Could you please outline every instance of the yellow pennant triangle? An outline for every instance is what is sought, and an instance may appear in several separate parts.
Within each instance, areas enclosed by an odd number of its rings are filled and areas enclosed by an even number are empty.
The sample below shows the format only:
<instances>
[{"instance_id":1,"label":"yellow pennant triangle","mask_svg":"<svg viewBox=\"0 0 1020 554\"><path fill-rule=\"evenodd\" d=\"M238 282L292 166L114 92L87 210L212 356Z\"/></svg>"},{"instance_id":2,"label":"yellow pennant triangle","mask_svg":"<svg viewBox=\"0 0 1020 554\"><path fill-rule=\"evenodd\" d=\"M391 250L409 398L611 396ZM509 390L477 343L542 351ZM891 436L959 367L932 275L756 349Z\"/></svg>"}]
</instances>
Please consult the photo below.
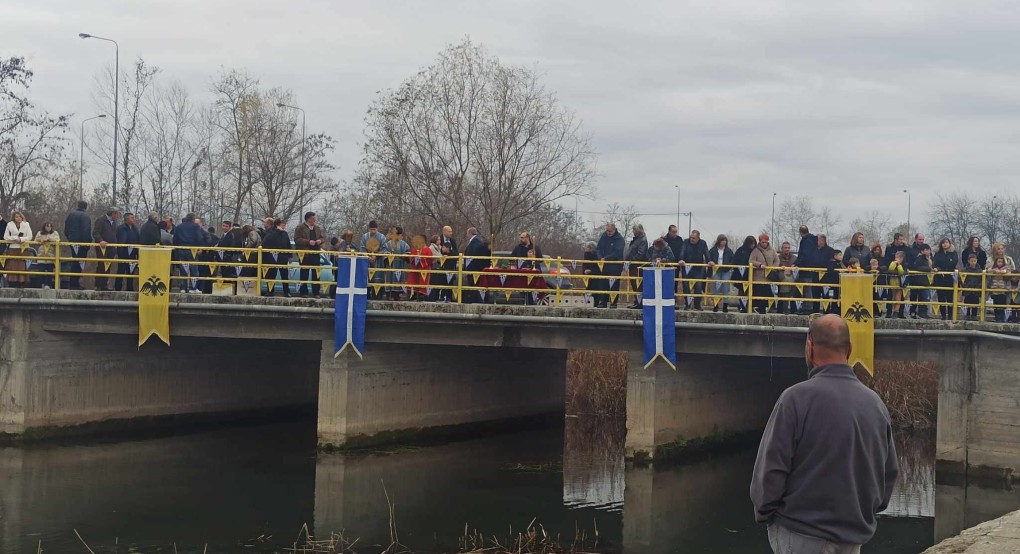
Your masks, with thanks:
<instances>
[{"instance_id":1,"label":"yellow pennant triangle","mask_svg":"<svg viewBox=\"0 0 1020 554\"><path fill-rule=\"evenodd\" d=\"M199 249L197 248L193 248L191 249L192 255L193 257L197 259L199 251Z\"/></svg>"},{"instance_id":2,"label":"yellow pennant triangle","mask_svg":"<svg viewBox=\"0 0 1020 554\"><path fill-rule=\"evenodd\" d=\"M273 290L275 286L275 281L271 280L266 280L267 288L268 292L273 292Z\"/></svg>"},{"instance_id":3,"label":"yellow pennant triangle","mask_svg":"<svg viewBox=\"0 0 1020 554\"><path fill-rule=\"evenodd\" d=\"M585 276L583 277L581 277L581 279L585 289L589 288L588 287L589 281L589 277Z\"/></svg>"},{"instance_id":4,"label":"yellow pennant triangle","mask_svg":"<svg viewBox=\"0 0 1020 554\"><path fill-rule=\"evenodd\" d=\"M598 261L596 264L601 273L601 270L602 272L604 266L604 262L602 261Z\"/></svg>"},{"instance_id":5,"label":"yellow pennant triangle","mask_svg":"<svg viewBox=\"0 0 1020 554\"><path fill-rule=\"evenodd\" d=\"M211 264L207 267L209 267L210 275L215 274L215 273L217 266L216 264Z\"/></svg>"},{"instance_id":6,"label":"yellow pennant triangle","mask_svg":"<svg viewBox=\"0 0 1020 554\"><path fill-rule=\"evenodd\" d=\"M642 285L642 278L640 277L636 277L634 281L634 286L633 291L641 291Z\"/></svg>"},{"instance_id":7,"label":"yellow pennant triangle","mask_svg":"<svg viewBox=\"0 0 1020 554\"><path fill-rule=\"evenodd\" d=\"M378 295L381 288L382 288L382 284L373 284L372 286L374 291L376 295Z\"/></svg>"},{"instance_id":8,"label":"yellow pennant triangle","mask_svg":"<svg viewBox=\"0 0 1020 554\"><path fill-rule=\"evenodd\" d=\"M618 292L612 292L608 295L610 296L610 301L614 303L615 303L618 295Z\"/></svg>"},{"instance_id":9,"label":"yellow pennant triangle","mask_svg":"<svg viewBox=\"0 0 1020 554\"><path fill-rule=\"evenodd\" d=\"M445 263L447 258L447 256L440 256L439 259L439 264L441 268Z\"/></svg>"},{"instance_id":10,"label":"yellow pennant triangle","mask_svg":"<svg viewBox=\"0 0 1020 554\"><path fill-rule=\"evenodd\" d=\"M459 290L453 288L452 293L452 294L455 300L456 300L459 304L461 295Z\"/></svg>"},{"instance_id":11,"label":"yellow pennant triangle","mask_svg":"<svg viewBox=\"0 0 1020 554\"><path fill-rule=\"evenodd\" d=\"M527 283L530 287L531 284L533 279L533 275L529 274L527 277Z\"/></svg>"},{"instance_id":12,"label":"yellow pennant triangle","mask_svg":"<svg viewBox=\"0 0 1020 554\"><path fill-rule=\"evenodd\" d=\"M820 303L822 313L826 313L828 310L830 304L830 300L822 300Z\"/></svg>"},{"instance_id":13,"label":"yellow pennant triangle","mask_svg":"<svg viewBox=\"0 0 1020 554\"><path fill-rule=\"evenodd\" d=\"M506 300L510 300L512 293L512 291L505 291Z\"/></svg>"},{"instance_id":14,"label":"yellow pennant triangle","mask_svg":"<svg viewBox=\"0 0 1020 554\"><path fill-rule=\"evenodd\" d=\"M375 269L370 267L368 275L369 281L371 281L374 275L375 271Z\"/></svg>"},{"instance_id":15,"label":"yellow pennant triangle","mask_svg":"<svg viewBox=\"0 0 1020 554\"><path fill-rule=\"evenodd\" d=\"M805 288L804 285L795 285L796 290L798 291L799 295L803 296L804 288Z\"/></svg>"},{"instance_id":16,"label":"yellow pennant triangle","mask_svg":"<svg viewBox=\"0 0 1020 554\"><path fill-rule=\"evenodd\" d=\"M933 284L934 276L934 274L929 273L928 275L928 279L929 285Z\"/></svg>"}]
</instances>

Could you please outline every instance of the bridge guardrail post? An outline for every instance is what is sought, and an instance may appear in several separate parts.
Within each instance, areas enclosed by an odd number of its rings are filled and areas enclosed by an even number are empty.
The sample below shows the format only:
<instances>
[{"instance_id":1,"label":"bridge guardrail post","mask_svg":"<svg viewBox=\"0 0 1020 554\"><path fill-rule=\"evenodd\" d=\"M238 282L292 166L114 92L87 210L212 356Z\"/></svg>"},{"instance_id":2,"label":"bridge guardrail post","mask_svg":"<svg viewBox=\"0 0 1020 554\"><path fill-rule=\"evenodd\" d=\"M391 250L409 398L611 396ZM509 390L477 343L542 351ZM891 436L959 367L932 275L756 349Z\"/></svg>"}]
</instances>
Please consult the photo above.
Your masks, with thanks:
<instances>
[{"instance_id":1,"label":"bridge guardrail post","mask_svg":"<svg viewBox=\"0 0 1020 554\"><path fill-rule=\"evenodd\" d=\"M54 290L60 290L61 276L61 247L59 242L57 242L54 248Z\"/></svg>"},{"instance_id":2,"label":"bridge guardrail post","mask_svg":"<svg viewBox=\"0 0 1020 554\"><path fill-rule=\"evenodd\" d=\"M263 255L263 248L260 242L256 250L256 288L258 297L262 295L262 289L263 269L262 265Z\"/></svg>"},{"instance_id":3,"label":"bridge guardrail post","mask_svg":"<svg viewBox=\"0 0 1020 554\"><path fill-rule=\"evenodd\" d=\"M456 299L457 303L459 304L463 303L464 268L464 257L463 253L458 253L457 270L457 276Z\"/></svg>"},{"instance_id":4,"label":"bridge guardrail post","mask_svg":"<svg viewBox=\"0 0 1020 554\"><path fill-rule=\"evenodd\" d=\"M982 270L981 277L981 293L979 303L979 321L983 323L986 321L986 303L988 291L987 288L987 270Z\"/></svg>"},{"instance_id":5,"label":"bridge guardrail post","mask_svg":"<svg viewBox=\"0 0 1020 554\"><path fill-rule=\"evenodd\" d=\"M563 279L562 275L563 273L562 256L557 256L557 277L556 281L555 304L556 306L560 306L562 299L562 289Z\"/></svg>"},{"instance_id":6,"label":"bridge guardrail post","mask_svg":"<svg viewBox=\"0 0 1020 554\"><path fill-rule=\"evenodd\" d=\"M953 277L953 296L952 309L953 311L951 321L956 322L958 321L959 302L959 282L960 276L958 270L954 270Z\"/></svg>"},{"instance_id":7,"label":"bridge guardrail post","mask_svg":"<svg viewBox=\"0 0 1020 554\"><path fill-rule=\"evenodd\" d=\"M748 263L748 272L746 292L747 300L746 313L750 314L753 313L753 304L754 294L753 296L754 284L753 273L754 267L753 263Z\"/></svg>"}]
</instances>

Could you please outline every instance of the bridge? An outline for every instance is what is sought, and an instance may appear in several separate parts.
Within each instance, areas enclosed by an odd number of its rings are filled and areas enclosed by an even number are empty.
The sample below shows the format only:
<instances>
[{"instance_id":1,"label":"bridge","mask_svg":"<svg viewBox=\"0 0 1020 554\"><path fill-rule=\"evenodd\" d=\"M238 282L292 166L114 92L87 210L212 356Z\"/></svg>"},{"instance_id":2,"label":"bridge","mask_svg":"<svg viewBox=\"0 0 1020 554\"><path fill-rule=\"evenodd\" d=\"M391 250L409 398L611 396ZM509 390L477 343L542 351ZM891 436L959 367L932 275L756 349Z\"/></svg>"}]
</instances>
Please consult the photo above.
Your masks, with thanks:
<instances>
[{"instance_id":1,"label":"bridge","mask_svg":"<svg viewBox=\"0 0 1020 554\"><path fill-rule=\"evenodd\" d=\"M373 301L369 304L365 358L345 353L334 359L332 302L328 300L174 294L170 313L172 348L153 341L137 348L137 305L134 294L62 290L0 289L0 433L20 441L128 427L167 426L193 420L215 420L296 410L317 410L319 443L324 447L352 448L428 435L439 436L521 425L564 414L566 357L571 348L628 352L627 413L627 454L635 458L661 459L691 446L760 433L780 391L806 377L802 352L808 317L678 311L676 324L679 365L675 371L662 364L643 369L640 311L558 306L471 305ZM1015 361L1020 343L1014 326L976 322L880 320L876 320L876 358L883 360L932 360L939 366L937 458L940 471L1009 479L1020 466L1020 372Z\"/></svg>"}]
</instances>

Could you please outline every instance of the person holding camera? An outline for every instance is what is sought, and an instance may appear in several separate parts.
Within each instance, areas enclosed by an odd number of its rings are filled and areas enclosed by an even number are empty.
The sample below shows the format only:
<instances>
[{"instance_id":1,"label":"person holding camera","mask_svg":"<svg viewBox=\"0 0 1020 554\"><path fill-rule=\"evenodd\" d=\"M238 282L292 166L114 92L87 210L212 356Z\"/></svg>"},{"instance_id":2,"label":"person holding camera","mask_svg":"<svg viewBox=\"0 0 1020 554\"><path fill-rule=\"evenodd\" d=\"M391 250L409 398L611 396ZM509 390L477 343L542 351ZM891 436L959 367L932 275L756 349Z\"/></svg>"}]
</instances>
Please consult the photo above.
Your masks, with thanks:
<instances>
[{"instance_id":1,"label":"person holding camera","mask_svg":"<svg viewBox=\"0 0 1020 554\"><path fill-rule=\"evenodd\" d=\"M28 271L24 252L32 238L32 231L21 212L14 211L10 222L6 225L3 238L9 245L6 253L7 259L5 266L8 283L15 288L25 288L29 281L29 276L24 273L14 273Z\"/></svg>"}]
</instances>

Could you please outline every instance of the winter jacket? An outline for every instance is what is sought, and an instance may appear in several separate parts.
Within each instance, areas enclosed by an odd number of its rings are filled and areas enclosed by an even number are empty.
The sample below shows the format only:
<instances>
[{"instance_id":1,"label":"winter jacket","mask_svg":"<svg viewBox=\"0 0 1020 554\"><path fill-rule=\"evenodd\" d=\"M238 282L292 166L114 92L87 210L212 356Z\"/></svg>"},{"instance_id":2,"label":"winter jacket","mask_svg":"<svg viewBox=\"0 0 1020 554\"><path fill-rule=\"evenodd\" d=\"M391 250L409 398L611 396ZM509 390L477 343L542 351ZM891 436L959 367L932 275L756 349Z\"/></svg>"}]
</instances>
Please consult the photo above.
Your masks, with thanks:
<instances>
[{"instance_id":1,"label":"winter jacket","mask_svg":"<svg viewBox=\"0 0 1020 554\"><path fill-rule=\"evenodd\" d=\"M117 242L121 244L138 245L140 241L138 229L134 226L130 226L125 223L121 223L117 229ZM118 257L122 259L134 258L137 257L137 248L131 248L129 253L129 247L118 247Z\"/></svg>"},{"instance_id":2,"label":"winter jacket","mask_svg":"<svg viewBox=\"0 0 1020 554\"><path fill-rule=\"evenodd\" d=\"M906 252L909 246L905 245L897 245L893 243L886 246L886 248L883 263L887 266L894 262L896 253L901 251L905 252L904 264L907 262L907 257Z\"/></svg>"},{"instance_id":3,"label":"winter jacket","mask_svg":"<svg viewBox=\"0 0 1020 554\"><path fill-rule=\"evenodd\" d=\"M150 219L147 219L145 223L143 223L139 232L138 243L144 245L157 245L161 243L161 234L157 222Z\"/></svg>"},{"instance_id":4,"label":"winter jacket","mask_svg":"<svg viewBox=\"0 0 1020 554\"><path fill-rule=\"evenodd\" d=\"M621 234L617 232L610 236L604 232L598 242L596 250L596 258L600 260L605 260L609 262L622 261L624 256L625 240ZM622 271L622 264L615 263L603 264L603 274L608 275L620 275Z\"/></svg>"},{"instance_id":5,"label":"winter jacket","mask_svg":"<svg viewBox=\"0 0 1020 554\"><path fill-rule=\"evenodd\" d=\"M848 264L851 258L856 258L860 261L862 268L867 268L870 263L871 255L870 248L866 246L854 246L850 245L844 250L843 261Z\"/></svg>"},{"instance_id":6,"label":"winter jacket","mask_svg":"<svg viewBox=\"0 0 1020 554\"><path fill-rule=\"evenodd\" d=\"M671 248L667 243L661 250L653 246L649 249L648 256L648 261L653 262L657 260L661 260L662 264L671 264L677 261Z\"/></svg>"},{"instance_id":7,"label":"winter jacket","mask_svg":"<svg viewBox=\"0 0 1020 554\"><path fill-rule=\"evenodd\" d=\"M68 214L65 220L64 231L64 235L67 241L74 242L91 242L92 238L92 224L91 219L85 211L81 210L74 210Z\"/></svg>"},{"instance_id":8,"label":"winter jacket","mask_svg":"<svg viewBox=\"0 0 1020 554\"><path fill-rule=\"evenodd\" d=\"M931 285L929 279L932 269L932 263L924 256L918 255L911 264L908 265L911 273L910 284L915 287L927 287Z\"/></svg>"},{"instance_id":9,"label":"winter jacket","mask_svg":"<svg viewBox=\"0 0 1020 554\"><path fill-rule=\"evenodd\" d=\"M648 258L648 246L647 237L643 234L640 236L635 236L626 250L624 260L629 262L632 261L646 261Z\"/></svg>"},{"instance_id":10,"label":"winter jacket","mask_svg":"<svg viewBox=\"0 0 1020 554\"><path fill-rule=\"evenodd\" d=\"M935 270L939 272L951 272L955 271L959 263L958 254L954 251L942 251L937 253L933 256L932 265ZM941 287L952 287L954 280L952 275L948 274L937 274L934 279L934 285Z\"/></svg>"},{"instance_id":11,"label":"winter jacket","mask_svg":"<svg viewBox=\"0 0 1020 554\"><path fill-rule=\"evenodd\" d=\"M756 283L761 284L766 280L766 273L771 270L759 268L759 264L763 264L769 268L778 267L779 263L779 259L777 254L771 245L763 249L760 245L752 249L749 260L754 266L753 278Z\"/></svg>"},{"instance_id":12,"label":"winter jacket","mask_svg":"<svg viewBox=\"0 0 1020 554\"><path fill-rule=\"evenodd\" d=\"M865 544L873 537L877 524L877 514L888 506L899 471L890 419L887 409L878 395L860 382L847 364L834 364L813 368L808 375L808 379L785 390L780 396L769 419L760 444L750 486L750 494L757 522L777 524L793 532L837 543Z\"/></svg>"},{"instance_id":13,"label":"winter jacket","mask_svg":"<svg viewBox=\"0 0 1020 554\"><path fill-rule=\"evenodd\" d=\"M193 221L184 221L175 228L173 243L176 246L200 247L209 245L206 238L207 232L202 229Z\"/></svg>"},{"instance_id":14,"label":"winter jacket","mask_svg":"<svg viewBox=\"0 0 1020 554\"><path fill-rule=\"evenodd\" d=\"M960 262L961 266L966 267L968 258L972 254L976 256L979 268L984 268L987 262L987 253L980 247L975 251L969 247L960 252Z\"/></svg>"},{"instance_id":15,"label":"winter jacket","mask_svg":"<svg viewBox=\"0 0 1020 554\"><path fill-rule=\"evenodd\" d=\"M808 233L801 238L798 248L798 255L795 265L800 268L821 268L825 267L824 262L828 260L819 259L817 242L817 238L814 234Z\"/></svg>"}]
</instances>

